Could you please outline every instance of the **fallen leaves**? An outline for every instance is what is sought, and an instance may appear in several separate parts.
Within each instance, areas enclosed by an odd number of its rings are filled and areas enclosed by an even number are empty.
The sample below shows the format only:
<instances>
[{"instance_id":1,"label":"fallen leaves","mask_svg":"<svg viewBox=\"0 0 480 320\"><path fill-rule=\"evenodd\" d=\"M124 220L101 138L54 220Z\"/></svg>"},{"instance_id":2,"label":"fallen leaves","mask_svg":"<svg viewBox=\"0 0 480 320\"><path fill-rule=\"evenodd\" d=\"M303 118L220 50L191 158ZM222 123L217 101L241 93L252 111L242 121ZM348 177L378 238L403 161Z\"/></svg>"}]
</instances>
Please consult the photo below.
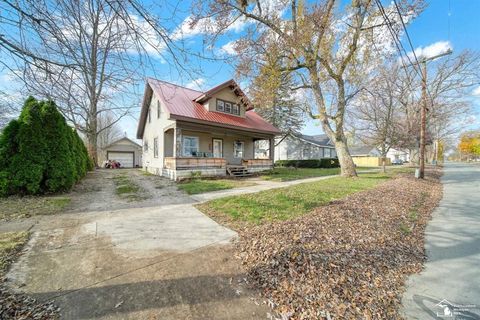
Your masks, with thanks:
<instances>
[{"instance_id":1,"label":"fallen leaves","mask_svg":"<svg viewBox=\"0 0 480 320\"><path fill-rule=\"evenodd\" d=\"M237 254L247 269L250 282L260 289L263 295L280 318L293 319L401 319L398 311L406 277L421 270L424 259L424 230L432 211L441 198L442 186L434 174L424 181L404 176L386 182L371 190L354 194L325 206L317 208L311 213L292 220L239 229L240 235Z\"/></svg>"},{"instance_id":2,"label":"fallen leaves","mask_svg":"<svg viewBox=\"0 0 480 320\"><path fill-rule=\"evenodd\" d=\"M24 294L15 293L8 289L0 282L0 319L13 319L22 320L26 319L41 320L59 319L59 310L51 302L41 303L30 297Z\"/></svg>"}]
</instances>

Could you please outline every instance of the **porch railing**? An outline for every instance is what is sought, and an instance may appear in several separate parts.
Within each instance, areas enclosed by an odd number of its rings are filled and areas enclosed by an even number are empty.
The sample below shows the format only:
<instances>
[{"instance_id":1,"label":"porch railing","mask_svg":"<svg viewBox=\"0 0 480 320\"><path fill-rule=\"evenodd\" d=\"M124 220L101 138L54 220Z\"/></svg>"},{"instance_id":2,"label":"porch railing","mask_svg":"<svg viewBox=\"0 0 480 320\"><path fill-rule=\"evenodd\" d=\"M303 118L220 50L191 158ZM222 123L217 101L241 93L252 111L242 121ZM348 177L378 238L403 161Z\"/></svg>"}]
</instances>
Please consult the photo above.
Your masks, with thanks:
<instances>
[{"instance_id":1,"label":"porch railing","mask_svg":"<svg viewBox=\"0 0 480 320\"><path fill-rule=\"evenodd\" d=\"M226 160L223 158L208 158L186 157L177 158L175 157L166 157L164 160L164 167L167 169L177 170L210 169L217 169L226 168Z\"/></svg>"},{"instance_id":2,"label":"porch railing","mask_svg":"<svg viewBox=\"0 0 480 320\"><path fill-rule=\"evenodd\" d=\"M247 168L250 167L272 167L273 165L273 160L269 159L246 159L248 160L243 160L243 165L247 166Z\"/></svg>"}]
</instances>

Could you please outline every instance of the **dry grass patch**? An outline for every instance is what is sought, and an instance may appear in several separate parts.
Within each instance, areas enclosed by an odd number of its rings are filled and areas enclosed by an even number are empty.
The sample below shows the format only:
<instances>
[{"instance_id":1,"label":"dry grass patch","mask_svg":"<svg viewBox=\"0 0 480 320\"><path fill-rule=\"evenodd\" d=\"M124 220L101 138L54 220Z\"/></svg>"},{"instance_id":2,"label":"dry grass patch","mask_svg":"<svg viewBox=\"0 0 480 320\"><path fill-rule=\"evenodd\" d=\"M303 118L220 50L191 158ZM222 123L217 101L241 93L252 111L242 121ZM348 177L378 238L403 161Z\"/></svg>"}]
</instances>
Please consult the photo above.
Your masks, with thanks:
<instances>
[{"instance_id":1,"label":"dry grass patch","mask_svg":"<svg viewBox=\"0 0 480 320\"><path fill-rule=\"evenodd\" d=\"M8 232L6 233L0 233L0 276L7 270L9 266L27 241L29 237L29 232Z\"/></svg>"},{"instance_id":2,"label":"dry grass patch","mask_svg":"<svg viewBox=\"0 0 480 320\"><path fill-rule=\"evenodd\" d=\"M114 177L113 179L115 186L115 191L116 195L125 200L130 201L140 201L144 200L148 198L146 191L133 181L126 175L122 174Z\"/></svg>"},{"instance_id":3,"label":"dry grass patch","mask_svg":"<svg viewBox=\"0 0 480 320\"><path fill-rule=\"evenodd\" d=\"M0 221L5 221L22 218L27 218L32 216L56 214L62 212L70 203L70 197L50 196L28 196L22 197L16 196L12 196L7 198L0 198Z\"/></svg>"}]
</instances>

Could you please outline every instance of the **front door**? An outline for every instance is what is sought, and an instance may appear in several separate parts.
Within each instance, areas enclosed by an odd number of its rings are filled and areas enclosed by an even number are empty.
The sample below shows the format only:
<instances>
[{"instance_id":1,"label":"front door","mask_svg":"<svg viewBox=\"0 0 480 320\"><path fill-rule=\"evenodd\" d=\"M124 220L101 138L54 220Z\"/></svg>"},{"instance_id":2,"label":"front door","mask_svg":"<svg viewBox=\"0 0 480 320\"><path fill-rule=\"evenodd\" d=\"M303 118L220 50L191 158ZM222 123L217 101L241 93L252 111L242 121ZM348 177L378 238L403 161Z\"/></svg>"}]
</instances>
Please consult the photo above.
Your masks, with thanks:
<instances>
[{"instance_id":1,"label":"front door","mask_svg":"<svg viewBox=\"0 0 480 320\"><path fill-rule=\"evenodd\" d=\"M219 139L213 139L213 156L216 158L223 158L223 140Z\"/></svg>"}]
</instances>

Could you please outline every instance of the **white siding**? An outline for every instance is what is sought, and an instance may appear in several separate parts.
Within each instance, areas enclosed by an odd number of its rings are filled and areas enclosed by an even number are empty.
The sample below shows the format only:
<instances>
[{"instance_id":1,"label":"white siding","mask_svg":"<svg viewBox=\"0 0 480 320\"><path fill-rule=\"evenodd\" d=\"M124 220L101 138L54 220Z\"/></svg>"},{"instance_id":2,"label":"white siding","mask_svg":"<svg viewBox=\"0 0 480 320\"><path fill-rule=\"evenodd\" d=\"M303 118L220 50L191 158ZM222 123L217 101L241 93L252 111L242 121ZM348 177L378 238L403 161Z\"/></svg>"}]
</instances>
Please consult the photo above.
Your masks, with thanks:
<instances>
[{"instance_id":1,"label":"white siding","mask_svg":"<svg viewBox=\"0 0 480 320\"><path fill-rule=\"evenodd\" d=\"M161 103L161 109L160 118L158 118L157 106L158 100L153 94L149 108L149 112L151 112L151 121L150 123L147 116L143 137L143 147L147 141L148 143L148 151L143 150L143 168L154 174L161 174L161 169L163 168L164 152L164 129L175 124L175 121L168 119L169 115L165 108ZM158 157L154 157L154 138L158 138Z\"/></svg>"},{"instance_id":2,"label":"white siding","mask_svg":"<svg viewBox=\"0 0 480 320\"><path fill-rule=\"evenodd\" d=\"M280 160L300 160L317 159L321 159L325 157L328 153L327 149L329 149L331 154L330 157L336 157L336 153L334 147L321 147L297 138L293 137L287 137L275 147L275 161ZM276 139L276 145L279 141L279 139Z\"/></svg>"}]
</instances>

